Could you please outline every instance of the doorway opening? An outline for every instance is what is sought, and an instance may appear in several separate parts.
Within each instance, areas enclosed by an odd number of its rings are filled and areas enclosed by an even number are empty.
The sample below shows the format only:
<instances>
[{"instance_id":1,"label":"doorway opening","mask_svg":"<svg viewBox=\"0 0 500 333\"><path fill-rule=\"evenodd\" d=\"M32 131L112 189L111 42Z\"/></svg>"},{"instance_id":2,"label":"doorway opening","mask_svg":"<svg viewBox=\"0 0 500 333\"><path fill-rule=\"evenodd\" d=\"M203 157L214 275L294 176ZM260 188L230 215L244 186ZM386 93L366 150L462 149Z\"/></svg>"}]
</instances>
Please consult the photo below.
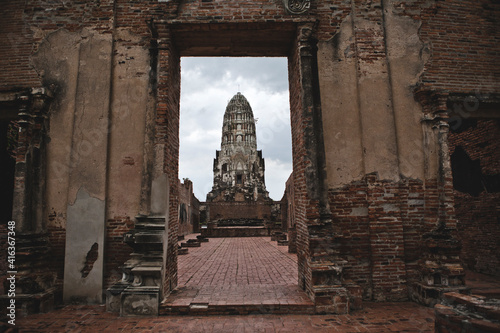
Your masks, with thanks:
<instances>
[{"instance_id":1,"label":"doorway opening","mask_svg":"<svg viewBox=\"0 0 500 333\"><path fill-rule=\"evenodd\" d=\"M179 167L179 178L192 181L193 191L204 209L211 210L205 202L207 195L216 185L216 164L213 159L226 158L220 165L221 180L238 188L250 187L255 181L255 172L260 165L252 159L265 158L265 185L269 194L269 201L260 206L252 190L245 194L252 198L245 203L245 197L237 193L233 201L222 194L224 209L219 214L206 212L203 228L208 228L215 218L234 211L242 214L236 223L228 218L216 220L222 225L221 230L230 228L231 222L240 224L232 226L240 231L246 229L251 233L258 227L259 219L245 219L244 216L258 215L258 210L268 206L269 212L262 226L268 234L254 237L210 237L208 242L200 242L201 247L189 247L188 254L178 257L178 288L183 295L177 295L175 290L170 300L173 304L183 298L187 305L213 304L239 306L250 303L257 307L251 311L268 311L260 307L265 298L273 308L280 303L279 295L288 295L291 301L309 306L311 302L305 293L298 288L297 255L289 253L285 242L287 221L285 212L280 211L288 209L288 205L282 205L286 182L292 172L292 157L287 58L259 58L255 57L223 58L182 58L181 61L180 142ZM239 94L246 97L254 113L235 111L234 120L227 120L227 110L231 97ZM179 226L180 244L191 246L198 236ZM246 157L244 147L250 147L257 144L258 151L249 150ZM230 157L233 149L237 151L237 161L232 161ZM227 140L232 136L241 139ZM279 244L275 232L280 235ZM229 135L226 130L235 132ZM230 174L233 168L236 174ZM254 212L246 211L253 208Z\"/></svg>"},{"instance_id":2,"label":"doorway opening","mask_svg":"<svg viewBox=\"0 0 500 333\"><path fill-rule=\"evenodd\" d=\"M17 139L17 130L16 123L8 119L2 119L0 122L0 189L0 196L2 199L0 205L0 220L3 224L13 219L12 218L13 197L15 166L15 147Z\"/></svg>"},{"instance_id":3,"label":"doorway opening","mask_svg":"<svg viewBox=\"0 0 500 333\"><path fill-rule=\"evenodd\" d=\"M170 182L168 198L168 243L164 250L166 259L163 283L165 295L174 294L179 283L178 254L179 168L179 127L181 87L181 58L194 57L287 57L293 170L290 184L293 194L292 210L294 214L297 261L297 290L302 292L306 300L314 301L316 290L312 285L318 278L315 273L315 267L311 267L311 250L309 246L310 232L315 233L319 230L308 228L312 224L317 225L317 216L322 221L328 213L327 193L325 189L324 156L318 81L316 71L315 41L311 36L314 26L313 22L300 22L291 20L283 22L237 23L217 23L203 24L192 22L176 22L160 21L157 27L158 41L163 42L157 47L158 71L155 132L158 139L157 148L159 152L158 166L163 168ZM236 142L235 136L228 136L226 142ZM242 201L245 197L240 194L234 198ZM248 140L249 145L255 141ZM247 143L246 139L239 143ZM221 205L226 200L220 200ZM259 158L263 157L256 153Z\"/></svg>"}]
</instances>

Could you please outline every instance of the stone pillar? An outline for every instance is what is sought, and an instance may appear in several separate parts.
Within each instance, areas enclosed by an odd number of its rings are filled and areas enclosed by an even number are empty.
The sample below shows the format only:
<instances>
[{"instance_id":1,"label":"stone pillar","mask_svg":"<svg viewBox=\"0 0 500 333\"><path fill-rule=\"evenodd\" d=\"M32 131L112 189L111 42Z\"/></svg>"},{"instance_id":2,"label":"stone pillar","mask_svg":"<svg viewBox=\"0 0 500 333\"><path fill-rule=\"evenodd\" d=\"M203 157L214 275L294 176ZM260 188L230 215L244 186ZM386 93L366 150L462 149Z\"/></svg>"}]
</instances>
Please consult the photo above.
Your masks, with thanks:
<instances>
[{"instance_id":1,"label":"stone pillar","mask_svg":"<svg viewBox=\"0 0 500 333\"><path fill-rule=\"evenodd\" d=\"M426 165L426 195L425 199L426 211L425 232L422 237L422 253L419 262L420 281L416 282L411 291L411 299L428 306L433 306L441 300L444 293L466 291L465 280L465 272L459 257L461 246L456 236L456 223L453 202L453 184L449 157L448 138L449 126L447 122L447 93L443 92L430 91L421 89L416 92L416 97L423 106L424 112L422 123L424 131L424 141Z\"/></svg>"},{"instance_id":2,"label":"stone pillar","mask_svg":"<svg viewBox=\"0 0 500 333\"><path fill-rule=\"evenodd\" d=\"M15 262L8 268L16 278L16 308L20 316L33 313L50 311L53 307L54 301L56 274L48 269L47 263L50 259L50 246L43 219L45 187L46 143L47 115L51 97L50 92L44 88L34 89L19 96L15 102L19 104L18 120L19 128L16 155L13 213L15 248ZM8 300L7 295L2 295L0 298L2 305Z\"/></svg>"},{"instance_id":3,"label":"stone pillar","mask_svg":"<svg viewBox=\"0 0 500 333\"><path fill-rule=\"evenodd\" d=\"M151 71L158 75L149 82L155 99L154 111L146 117L147 121L154 123L154 127L146 123L145 161L143 173L148 175L143 179L142 201L141 208L144 213L136 217L135 228L124 235L124 241L134 249L130 259L122 266L123 276L121 281L107 289L106 311L119 312L121 316L145 316L158 315L160 302L176 286L177 252L177 243L178 167L178 126L180 87L179 83L180 69L180 59L175 53L171 44L169 28L165 26L158 27L151 21L149 25L152 33L150 54L153 65L158 66Z\"/></svg>"},{"instance_id":4,"label":"stone pillar","mask_svg":"<svg viewBox=\"0 0 500 333\"><path fill-rule=\"evenodd\" d=\"M316 313L348 313L353 293L348 290L344 284L342 272L345 261L339 255L339 240L341 236L331 219L331 214L328 203L325 163L325 156L319 87L316 43L312 37L313 28L312 24L304 24L298 27L298 58L300 74L302 125L305 153L304 159L305 165L304 173L306 190L305 196L306 200L306 224L308 241L306 250L300 248L303 244L297 243L297 249L299 257L304 257L306 269L299 273L304 275L304 287L315 303ZM297 225L297 239L305 236Z\"/></svg>"}]
</instances>

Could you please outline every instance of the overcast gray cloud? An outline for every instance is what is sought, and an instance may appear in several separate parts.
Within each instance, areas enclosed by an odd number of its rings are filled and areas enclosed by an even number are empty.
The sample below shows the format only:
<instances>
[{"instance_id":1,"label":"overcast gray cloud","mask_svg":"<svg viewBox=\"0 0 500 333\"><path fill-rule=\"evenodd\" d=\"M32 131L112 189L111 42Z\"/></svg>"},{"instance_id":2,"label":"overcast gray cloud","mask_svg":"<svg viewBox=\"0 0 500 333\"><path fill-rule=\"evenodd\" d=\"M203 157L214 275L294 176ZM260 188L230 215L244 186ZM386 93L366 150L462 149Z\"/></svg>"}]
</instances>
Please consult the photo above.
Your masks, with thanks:
<instances>
[{"instance_id":1,"label":"overcast gray cloud","mask_svg":"<svg viewBox=\"0 0 500 333\"><path fill-rule=\"evenodd\" d=\"M287 63L286 58L234 58L230 57L204 58L181 58L180 173L180 178L190 178L193 182L195 194L200 201L204 201L213 184L213 162L215 151L220 149L223 116L228 101L239 91L248 99L257 120L256 128L258 149L262 150L266 165L266 186L273 200L280 200L283 194L285 182L292 170L291 153L291 141L288 84Z\"/></svg>"}]
</instances>

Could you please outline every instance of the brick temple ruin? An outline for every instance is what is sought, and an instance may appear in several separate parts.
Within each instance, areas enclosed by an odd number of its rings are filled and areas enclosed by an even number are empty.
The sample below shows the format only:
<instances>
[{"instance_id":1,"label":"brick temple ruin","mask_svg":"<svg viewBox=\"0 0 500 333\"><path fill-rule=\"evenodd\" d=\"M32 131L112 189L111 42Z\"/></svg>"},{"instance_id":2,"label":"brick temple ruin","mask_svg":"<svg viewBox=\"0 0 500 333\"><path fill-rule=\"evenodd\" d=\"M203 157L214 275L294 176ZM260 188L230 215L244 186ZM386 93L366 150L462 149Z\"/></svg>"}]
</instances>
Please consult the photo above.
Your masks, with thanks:
<instances>
[{"instance_id":1,"label":"brick temple ruin","mask_svg":"<svg viewBox=\"0 0 500 333\"><path fill-rule=\"evenodd\" d=\"M224 115L221 140L221 150L217 150L213 170L214 183L211 191L207 194L206 209L208 229L202 229L202 236L211 237L232 237L265 236L270 235L271 229L269 225L271 221L272 209L275 202L271 199L265 185L265 165L261 150L257 150L257 140L254 115L249 101L239 92L232 97L227 106Z\"/></svg>"},{"instance_id":2,"label":"brick temple ruin","mask_svg":"<svg viewBox=\"0 0 500 333\"><path fill-rule=\"evenodd\" d=\"M0 23L0 107L2 143L2 234L6 234L8 219L16 222L17 305L25 313L48 310L56 302L103 303L124 314L154 314L160 301L176 288L180 195L178 175L179 142L180 58L186 56L276 56L288 58L293 161L293 175L287 184L287 227L293 237L298 260L297 285L306 292L318 313L345 313L362 306L363 301L394 301L411 300L431 306L440 301L443 293L464 291L464 267L500 277L499 217L499 108L500 104L498 2L489 0L375 0L371 1L319 0L228 0L157 0L153 1L99 0L80 2L30 0L3 2ZM5 236L2 240L2 257L8 250ZM2 258L2 274L8 270Z\"/></svg>"}]
</instances>

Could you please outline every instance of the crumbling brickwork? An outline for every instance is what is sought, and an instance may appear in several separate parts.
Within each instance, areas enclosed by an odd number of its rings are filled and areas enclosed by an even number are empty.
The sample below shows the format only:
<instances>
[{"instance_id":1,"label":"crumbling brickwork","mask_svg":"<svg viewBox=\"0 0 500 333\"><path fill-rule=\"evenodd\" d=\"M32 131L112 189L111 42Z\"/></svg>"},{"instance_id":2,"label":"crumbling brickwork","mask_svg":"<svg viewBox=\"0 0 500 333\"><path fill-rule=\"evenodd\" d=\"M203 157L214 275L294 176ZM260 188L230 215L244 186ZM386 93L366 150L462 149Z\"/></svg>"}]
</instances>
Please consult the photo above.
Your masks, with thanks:
<instances>
[{"instance_id":1,"label":"crumbling brickwork","mask_svg":"<svg viewBox=\"0 0 500 333\"><path fill-rule=\"evenodd\" d=\"M134 223L131 218L126 216L124 217L116 217L107 221L107 233L105 253L107 253L105 260L106 277L105 286L106 288L120 280L122 276L121 267L126 260L130 258L130 247L123 242L123 235L128 232L133 228Z\"/></svg>"},{"instance_id":2,"label":"crumbling brickwork","mask_svg":"<svg viewBox=\"0 0 500 333\"><path fill-rule=\"evenodd\" d=\"M298 283L316 303L318 312L343 312L359 307L358 297L370 300L400 300L412 298L431 305L447 285L448 276L459 285L462 269L453 259L458 246L454 238L457 226L463 245L462 255L469 267L498 275L498 249L490 240L498 236L496 225L498 193L488 189L471 194L453 188L451 172L458 147L473 161L480 160L480 176L498 175L498 122L480 120L469 129L448 135L447 110L460 114L450 102L474 97L480 108L498 109L499 81L497 14L500 10L497 1L344 1L336 0L312 1L304 14L289 13L281 1L141 1L115 0L79 2L27 1L7 1L2 8L0 58L0 111L24 120L28 129L43 139L31 141L22 134L18 162L30 161L28 151L37 152L37 160L24 175L18 166L20 188L34 175L43 180L38 189L45 190L45 208L36 212L42 219L29 221L43 240L47 231L57 263L49 263L59 279L64 279L62 258L85 257L90 247L73 245L68 239L68 225L85 230L79 221L99 207L100 218L87 220L100 231L99 248L106 260L87 273L102 285L114 282L117 268L128 253L118 234L131 230L134 216L166 217L167 245L163 254L163 296L176 287L179 204L178 170L180 74L180 56L288 56L293 157L293 219L298 259ZM35 96L46 98L47 127L36 112ZM85 202L93 207L78 213L67 214ZM419 284L421 295L415 297L411 284ZM46 88L36 94L31 88Z\"/></svg>"},{"instance_id":3,"label":"crumbling brickwork","mask_svg":"<svg viewBox=\"0 0 500 333\"><path fill-rule=\"evenodd\" d=\"M500 276L500 246L498 242L500 238L499 211L498 203L500 199L500 124L498 119L483 119L471 118L462 120L461 126L457 126L450 136L450 149L451 161L454 174L455 192L455 208L458 221L459 236L462 243L462 258L470 269L487 274Z\"/></svg>"},{"instance_id":4,"label":"crumbling brickwork","mask_svg":"<svg viewBox=\"0 0 500 333\"><path fill-rule=\"evenodd\" d=\"M411 7L416 6L423 6L420 16L422 23L420 36L432 50L432 60L427 63L423 74L420 80L421 84L432 89L442 89L454 92L473 93L483 94L493 92L497 93L500 86L498 79L499 69L498 65L494 65L500 54L496 41L498 37L497 17L500 6L499 2L480 0L482 1L468 0L464 1L420 1L406 4L401 1L401 6L408 15L412 12Z\"/></svg>"},{"instance_id":5,"label":"crumbling brickwork","mask_svg":"<svg viewBox=\"0 0 500 333\"><path fill-rule=\"evenodd\" d=\"M179 146L179 114L180 92L180 58L171 44L169 31L164 32L165 39L158 46L159 50L158 59L158 89L156 113L156 143L161 146L164 145L164 167L163 172L166 172L170 186L169 194L168 225L168 246L166 251L167 263L165 269L166 273L163 287L165 291L173 290L177 285L177 254L179 193L178 182Z\"/></svg>"},{"instance_id":6,"label":"crumbling brickwork","mask_svg":"<svg viewBox=\"0 0 500 333\"><path fill-rule=\"evenodd\" d=\"M0 89L7 90L22 88L40 87L41 83L37 74L30 64L29 58L33 48L33 33L25 21L25 8L24 3L14 1L10 1L2 4L2 12L0 15L2 22L2 28L0 34L0 38L3 42L0 48L0 67L7 70L2 71L0 83Z\"/></svg>"}]
</instances>

